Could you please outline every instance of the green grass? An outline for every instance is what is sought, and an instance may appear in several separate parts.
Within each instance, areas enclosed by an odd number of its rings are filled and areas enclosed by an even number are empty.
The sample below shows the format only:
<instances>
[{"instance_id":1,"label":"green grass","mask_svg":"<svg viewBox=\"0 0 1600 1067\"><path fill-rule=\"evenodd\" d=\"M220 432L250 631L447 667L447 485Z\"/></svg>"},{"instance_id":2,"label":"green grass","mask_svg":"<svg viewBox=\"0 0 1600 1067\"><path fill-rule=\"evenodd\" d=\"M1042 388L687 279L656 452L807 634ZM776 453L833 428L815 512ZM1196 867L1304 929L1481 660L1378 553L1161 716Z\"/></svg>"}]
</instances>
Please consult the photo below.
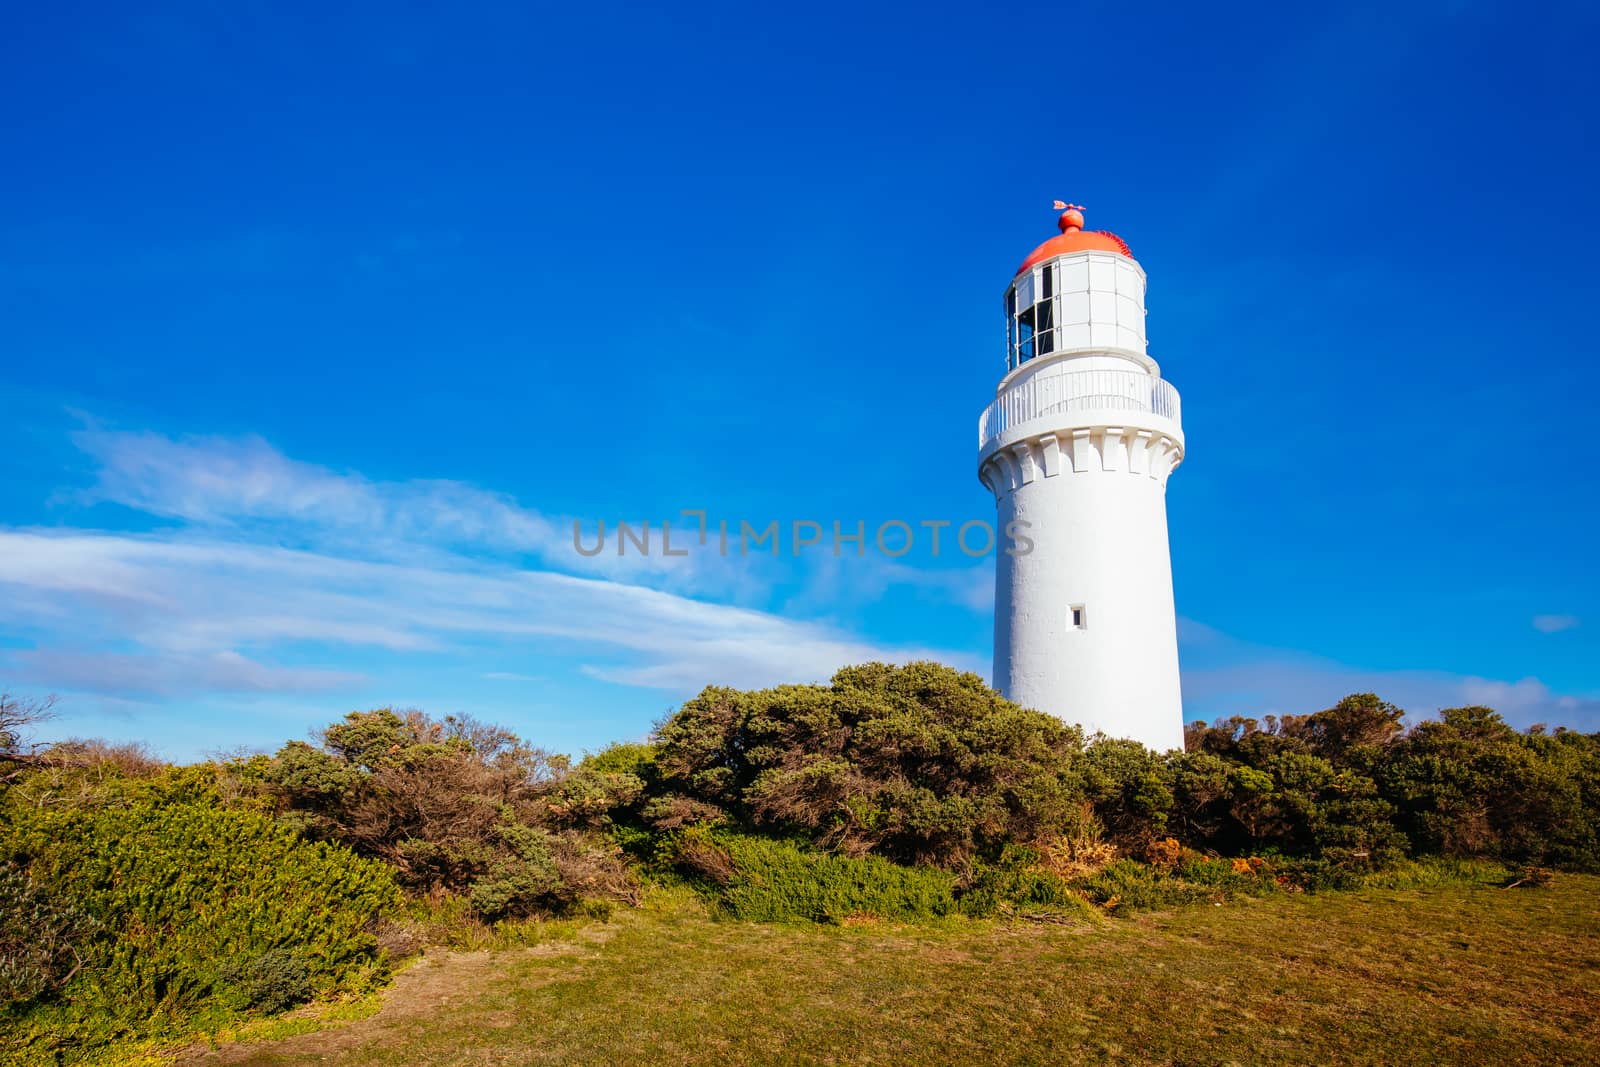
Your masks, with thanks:
<instances>
[{"instance_id":1,"label":"green grass","mask_svg":"<svg viewBox=\"0 0 1600 1067\"><path fill-rule=\"evenodd\" d=\"M404 971L376 1016L276 1042L229 1046L194 1056L192 1062L270 1067L285 1065L632 1063L946 1064L951 1063L1360 1063L1543 1064L1600 1062L1600 878L1569 875L1542 889L1501 889L1481 881L1317 894L1278 893L1117 917L1034 923L952 922L933 927L870 923L835 927L715 921L691 893L663 891L608 924L584 928L565 944L447 956Z\"/></svg>"}]
</instances>

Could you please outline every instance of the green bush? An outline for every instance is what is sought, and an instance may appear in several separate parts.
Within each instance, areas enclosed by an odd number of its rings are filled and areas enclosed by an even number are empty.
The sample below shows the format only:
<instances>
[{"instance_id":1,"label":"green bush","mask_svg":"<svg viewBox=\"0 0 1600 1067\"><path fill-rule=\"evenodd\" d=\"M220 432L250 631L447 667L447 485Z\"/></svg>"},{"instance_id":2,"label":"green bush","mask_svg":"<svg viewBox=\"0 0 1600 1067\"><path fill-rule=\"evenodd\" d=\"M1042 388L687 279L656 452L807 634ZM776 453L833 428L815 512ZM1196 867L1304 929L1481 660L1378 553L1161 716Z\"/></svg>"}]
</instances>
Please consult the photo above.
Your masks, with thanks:
<instances>
[{"instance_id":1,"label":"green bush","mask_svg":"<svg viewBox=\"0 0 1600 1067\"><path fill-rule=\"evenodd\" d=\"M1400 709L1369 694L1357 694L1317 714L1257 720L1237 717L1188 727L1188 752L1173 763L1175 802L1171 827L1187 844L1229 854L1273 850L1298 859L1299 874L1308 884L1350 886L1410 855L1476 858L1586 870L1600 869L1600 735L1534 727L1519 733L1488 707L1451 708L1406 730Z\"/></svg>"},{"instance_id":2,"label":"green bush","mask_svg":"<svg viewBox=\"0 0 1600 1067\"><path fill-rule=\"evenodd\" d=\"M498 835L505 849L496 852L486 869L471 885L468 898L475 913L486 921L493 922L505 918L529 915L541 910L559 910L551 905L561 899L565 886L560 872L552 856L548 836L544 831L516 824L504 824Z\"/></svg>"},{"instance_id":3,"label":"green bush","mask_svg":"<svg viewBox=\"0 0 1600 1067\"><path fill-rule=\"evenodd\" d=\"M224 965L218 974L237 1003L248 1009L274 1014L287 1010L310 999L314 995L310 970L298 953L282 948L270 950L244 964L230 963Z\"/></svg>"},{"instance_id":4,"label":"green bush","mask_svg":"<svg viewBox=\"0 0 1600 1067\"><path fill-rule=\"evenodd\" d=\"M1443 710L1438 721L1423 721L1393 747L1392 755L1377 771L1384 790L1400 810L1400 823L1420 854L1490 858L1507 862L1545 864L1585 870L1600 870L1600 735L1561 731L1549 736L1540 729L1518 734L1489 708L1469 707Z\"/></svg>"},{"instance_id":5,"label":"green bush","mask_svg":"<svg viewBox=\"0 0 1600 1067\"><path fill-rule=\"evenodd\" d=\"M794 685L753 692L709 687L659 727L647 817L661 829L725 815L770 834L801 834L823 847L853 854L867 850L900 862L958 868L975 857L997 853L1005 844L1065 832L1082 816L1081 732L1052 716L1020 707L1001 697L976 675L925 662L901 667L875 663L839 670L829 686Z\"/></svg>"},{"instance_id":6,"label":"green bush","mask_svg":"<svg viewBox=\"0 0 1600 1067\"><path fill-rule=\"evenodd\" d=\"M1165 835L1174 802L1171 783L1170 757L1151 751L1136 741L1097 737L1083 757L1085 790L1097 818L1111 839L1126 849L1140 851L1156 838Z\"/></svg>"},{"instance_id":7,"label":"green bush","mask_svg":"<svg viewBox=\"0 0 1600 1067\"><path fill-rule=\"evenodd\" d=\"M150 796L121 807L63 810L12 807L0 832L0 861L15 864L54 899L70 902L98 923L98 933L84 944L86 963L58 995L15 1010L5 1020L17 1043L10 1052L24 1062L48 1060L59 1049L88 1047L116 1039L180 1034L247 1010L278 1010L308 997L368 988L387 968L370 928L398 902L399 892L389 869L332 844L307 842L260 814Z\"/></svg>"},{"instance_id":8,"label":"green bush","mask_svg":"<svg viewBox=\"0 0 1600 1067\"><path fill-rule=\"evenodd\" d=\"M351 713L321 731L319 746L293 741L274 754L228 764L225 775L239 793L274 812L280 821L310 838L336 842L391 865L404 888L423 893L449 892L465 896L484 921L562 913L594 898L632 900L635 887L619 855L596 832L610 825L610 813L637 800L644 786L636 773L648 765L648 746L613 747L572 770L566 758L528 745L509 731L458 715L436 720L421 712L382 709Z\"/></svg>"},{"instance_id":9,"label":"green bush","mask_svg":"<svg viewBox=\"0 0 1600 1067\"><path fill-rule=\"evenodd\" d=\"M1356 694L1314 714L1224 719L1188 727L1185 752L1154 753L1131 741L1098 737L1086 746L1077 730L1002 699L975 677L925 662L902 667L868 664L839 671L829 686L789 686L753 692L708 688L660 725L653 746L625 746L595 758L593 772L627 784L621 790L595 783L574 807L606 808L615 839L636 857L647 850L648 832L700 825L805 839L822 850L937 866L958 874L973 909L1047 898L1055 891L1048 879L999 858L1017 845L1049 849L1094 824L1124 856L1170 863L1173 848L1229 857L1275 855L1281 875L1308 888L1351 887L1409 857L1438 855L1575 869L1600 869L1600 734L1513 730L1487 708L1449 709L1408 729L1401 709L1370 694ZM1170 871L1158 888L1130 884L1123 896L1187 897L1210 876L1198 866L1192 879ZM1241 888L1231 869L1213 872L1228 893Z\"/></svg>"},{"instance_id":10,"label":"green bush","mask_svg":"<svg viewBox=\"0 0 1600 1067\"><path fill-rule=\"evenodd\" d=\"M56 899L12 864L0 864L0 1009L30 1001L61 986L81 968L88 941L100 930L99 924L73 904Z\"/></svg>"},{"instance_id":11,"label":"green bush","mask_svg":"<svg viewBox=\"0 0 1600 1067\"><path fill-rule=\"evenodd\" d=\"M800 842L691 828L673 835L659 848L661 860L687 876L712 899L718 912L725 917L749 921L838 923L851 918L868 917L908 921L934 919L958 913L954 877L937 869L900 866L878 857L853 858L816 852Z\"/></svg>"},{"instance_id":12,"label":"green bush","mask_svg":"<svg viewBox=\"0 0 1600 1067\"><path fill-rule=\"evenodd\" d=\"M959 893L959 906L963 914L977 919L1017 912L1085 915L1092 910L1087 896L1065 879L1036 865L1036 858L1020 854L1013 861L979 867L968 886Z\"/></svg>"}]
</instances>

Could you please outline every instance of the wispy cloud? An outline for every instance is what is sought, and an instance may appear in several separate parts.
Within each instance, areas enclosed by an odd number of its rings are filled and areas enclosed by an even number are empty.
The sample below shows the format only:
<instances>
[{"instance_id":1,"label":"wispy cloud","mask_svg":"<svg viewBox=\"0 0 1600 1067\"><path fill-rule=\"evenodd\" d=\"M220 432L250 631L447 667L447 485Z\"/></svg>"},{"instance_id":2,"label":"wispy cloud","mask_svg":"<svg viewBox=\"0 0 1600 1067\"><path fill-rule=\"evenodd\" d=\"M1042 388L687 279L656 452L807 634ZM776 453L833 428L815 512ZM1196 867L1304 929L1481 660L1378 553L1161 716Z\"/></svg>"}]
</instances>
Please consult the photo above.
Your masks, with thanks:
<instances>
[{"instance_id":1,"label":"wispy cloud","mask_svg":"<svg viewBox=\"0 0 1600 1067\"><path fill-rule=\"evenodd\" d=\"M765 602L776 587L802 582L784 605L785 612L813 615L879 599L891 588L908 588L933 599L975 611L987 611L992 603L992 569L987 561L955 567L921 567L874 553L840 560L819 551L798 561L761 552L721 554L714 536L704 548L695 546L698 520L685 514L675 528L678 549L689 548L688 555L665 555L659 519L650 533L651 552L618 552L615 524L609 524L607 550L591 556L576 551L573 517L526 507L511 496L453 480L382 481L293 459L259 437L171 437L156 433L112 431L91 422L73 434L76 445L97 464L96 482L78 495L86 502L109 502L178 522L219 539L287 544L363 559L418 560L437 550L521 560L531 556L547 569L580 576L599 577L752 606ZM593 547L600 519L581 520L582 545Z\"/></svg>"},{"instance_id":2,"label":"wispy cloud","mask_svg":"<svg viewBox=\"0 0 1600 1067\"><path fill-rule=\"evenodd\" d=\"M507 496L451 480L379 481L290 458L259 437L175 437L108 430L89 421L73 440L97 465L97 480L81 497L172 520L172 525L147 534L0 528L0 581L10 601L9 627L33 635L35 647L0 654L0 665L19 681L138 699L209 693L292 693L349 687L362 676L339 666L352 654L427 654L497 642L513 656L558 651L586 675L613 683L688 692L711 682L747 686L825 678L842 664L868 659L937 658L979 669L970 653L866 640L830 624L738 605L768 592L779 561L698 556L582 556L572 549L571 519L550 517ZM872 578L874 586L952 581L897 567ZM323 661L309 666L280 662L292 652ZM484 679L521 682L530 676L501 670Z\"/></svg>"},{"instance_id":3,"label":"wispy cloud","mask_svg":"<svg viewBox=\"0 0 1600 1067\"><path fill-rule=\"evenodd\" d=\"M1532 622L1533 627L1542 633L1550 634L1573 629L1580 625L1580 619L1576 616L1568 614L1541 614L1533 617Z\"/></svg>"},{"instance_id":4,"label":"wispy cloud","mask_svg":"<svg viewBox=\"0 0 1600 1067\"><path fill-rule=\"evenodd\" d=\"M96 482L78 495L86 502L111 502L234 541L283 543L367 559L417 560L436 550L522 559L531 556L549 569L750 604L760 600L782 576L768 557L729 558L707 550L669 556L660 551L661 525L654 527L651 553L606 551L587 556L575 550L574 518L524 506L511 496L450 479L383 481L290 458L260 437L170 437L160 434L108 430L92 423L74 434L75 444L98 465ZM593 519L582 522L584 545L593 545L596 525ZM694 520L684 519L685 535Z\"/></svg>"},{"instance_id":5,"label":"wispy cloud","mask_svg":"<svg viewBox=\"0 0 1600 1067\"><path fill-rule=\"evenodd\" d=\"M90 427L73 435L78 446L99 464L97 483L84 494L87 499L115 502L140 511L203 526L241 527L254 522L301 529L324 540L354 534L364 539L377 532L388 543L416 542L473 545L544 553L561 544L570 549L570 531L564 543L556 523L506 497L453 481L380 482L289 458L261 438L169 437L160 434L116 432Z\"/></svg>"},{"instance_id":6,"label":"wispy cloud","mask_svg":"<svg viewBox=\"0 0 1600 1067\"><path fill-rule=\"evenodd\" d=\"M497 640L513 646L573 648L591 675L623 684L685 690L713 681L744 686L826 677L841 664L869 658L971 660L949 650L889 647L814 624L624 583L480 563L458 556L440 556L428 565L357 560L297 549L125 535L15 531L0 533L0 582L16 592L12 621L52 630L69 617L80 644L89 633L106 643L133 643L165 664L140 684L145 691L171 691L183 684L195 687L255 687L302 688L315 684L342 685L350 678L336 672L265 672L250 683L239 650L308 642L394 651L444 650L466 641ZM87 672L88 656L71 659L74 675L110 692L124 679L139 679L122 654ZM33 654L12 656L15 667L42 681L69 661ZM230 676L219 673L219 664L236 668Z\"/></svg>"}]
</instances>

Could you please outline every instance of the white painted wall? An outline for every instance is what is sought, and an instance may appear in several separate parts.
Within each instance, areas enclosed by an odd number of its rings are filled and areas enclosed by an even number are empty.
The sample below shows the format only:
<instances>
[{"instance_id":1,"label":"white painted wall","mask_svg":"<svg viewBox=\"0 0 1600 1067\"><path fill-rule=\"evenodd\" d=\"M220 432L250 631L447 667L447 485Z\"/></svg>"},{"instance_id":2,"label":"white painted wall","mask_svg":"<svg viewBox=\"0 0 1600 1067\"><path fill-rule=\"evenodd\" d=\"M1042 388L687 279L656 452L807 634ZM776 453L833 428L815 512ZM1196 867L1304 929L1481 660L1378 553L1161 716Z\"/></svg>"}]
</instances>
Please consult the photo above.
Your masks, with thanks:
<instances>
[{"instance_id":1,"label":"white painted wall","mask_svg":"<svg viewBox=\"0 0 1600 1067\"><path fill-rule=\"evenodd\" d=\"M999 530L1020 521L1035 545L1028 555L997 555L994 683L1008 698L1110 736L1131 738L1157 750L1183 747L1183 726L1165 499L1166 478L1182 459L1184 445L1175 394L1159 380L1159 370L1143 352L1143 271L1130 261L1104 253L1080 253L1058 258L1063 280L1085 279L1088 317L1083 347L1025 364L1002 380L998 393L1008 417L996 421L986 412L979 459L980 477L996 496ZM1128 314L1122 298L1136 304L1141 325L1136 344L1118 329ZM1137 279L1138 299L1114 289ZM1043 378L1073 375L1071 380L1046 389ZM1071 622L1074 605L1085 613L1081 630ZM1094 286L1100 273L1110 280L1110 295Z\"/></svg>"}]
</instances>

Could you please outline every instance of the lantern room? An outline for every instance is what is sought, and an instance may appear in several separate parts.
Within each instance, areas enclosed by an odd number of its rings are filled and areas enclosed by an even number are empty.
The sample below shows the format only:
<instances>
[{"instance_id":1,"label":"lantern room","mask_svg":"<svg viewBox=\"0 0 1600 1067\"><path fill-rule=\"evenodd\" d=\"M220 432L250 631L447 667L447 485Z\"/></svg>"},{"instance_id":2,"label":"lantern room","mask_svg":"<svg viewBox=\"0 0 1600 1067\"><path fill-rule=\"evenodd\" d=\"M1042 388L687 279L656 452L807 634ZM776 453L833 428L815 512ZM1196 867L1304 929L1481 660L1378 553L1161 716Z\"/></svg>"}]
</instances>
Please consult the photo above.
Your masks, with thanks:
<instances>
[{"instance_id":1,"label":"lantern room","mask_svg":"<svg viewBox=\"0 0 1600 1067\"><path fill-rule=\"evenodd\" d=\"M1070 352L1100 352L1145 357L1147 348L1145 332L1145 275L1125 242L1114 234L1082 230L1082 209L1070 204L1059 220L1061 234L1041 244L1025 259L1006 291L1008 373L1032 360Z\"/></svg>"}]
</instances>

